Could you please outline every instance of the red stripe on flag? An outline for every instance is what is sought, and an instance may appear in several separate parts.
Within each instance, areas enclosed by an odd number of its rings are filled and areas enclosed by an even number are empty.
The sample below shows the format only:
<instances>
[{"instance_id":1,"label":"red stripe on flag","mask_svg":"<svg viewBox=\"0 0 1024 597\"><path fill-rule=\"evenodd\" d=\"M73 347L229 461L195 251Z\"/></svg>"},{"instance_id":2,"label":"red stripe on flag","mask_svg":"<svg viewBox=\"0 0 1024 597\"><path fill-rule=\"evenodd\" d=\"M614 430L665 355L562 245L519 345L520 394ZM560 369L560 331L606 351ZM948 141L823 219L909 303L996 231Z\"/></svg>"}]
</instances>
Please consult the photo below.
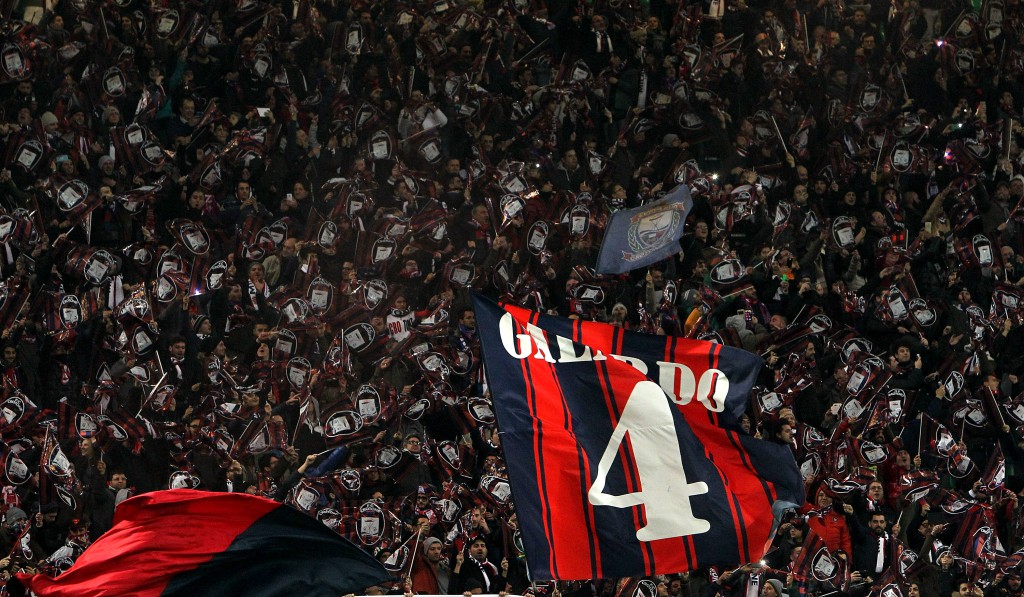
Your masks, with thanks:
<instances>
[{"instance_id":1,"label":"red stripe on flag","mask_svg":"<svg viewBox=\"0 0 1024 597\"><path fill-rule=\"evenodd\" d=\"M728 493L732 498L729 505L737 537L737 546L741 553L740 561L744 563L750 561L749 547L745 531L745 526L742 515L739 511L739 505L735 494L731 490L728 476L723 468L716 467ZM710 348L710 355L709 368L718 370L718 364L721 348L721 344L713 343ZM708 410L712 417L711 422L721 434L727 433L721 428L718 413ZM715 386L719 380L716 380L709 389L709 402L714 394ZM705 452L709 460L713 460L711 453L705 448Z\"/></svg>"},{"instance_id":2,"label":"red stripe on flag","mask_svg":"<svg viewBox=\"0 0 1024 597\"><path fill-rule=\"evenodd\" d=\"M524 380L525 396L533 421L533 438L534 444L533 449L535 456L535 474L539 491L539 501L541 508L541 517L548 545L554 546L552 523L549 513L551 509L547 500L546 481L544 474L543 446L541 440L541 424L538 415L538 407L530 370L530 357L520 360ZM553 548L549 552L549 569L556 578L556 555ZM521 325L516 321L517 328Z\"/></svg>"},{"instance_id":3,"label":"red stripe on flag","mask_svg":"<svg viewBox=\"0 0 1024 597\"><path fill-rule=\"evenodd\" d=\"M574 471L565 464L579 461L579 452L576 439L570 432L566 408L559 383L550 364L531 355L524 359L530 372L536 407L536 418L542 423L546 442L540 445L540 467L546 483L541 488L550 504L558 504L559 532L550 536L553 553L578 554L580 549L589 544L586 529L586 515L581 497L587 494L578 468ZM578 567L585 560L574 558L569 567L552 566L551 570L554 578L583 578L594 575L592 566ZM593 562L593 555L584 562Z\"/></svg>"}]
</instances>

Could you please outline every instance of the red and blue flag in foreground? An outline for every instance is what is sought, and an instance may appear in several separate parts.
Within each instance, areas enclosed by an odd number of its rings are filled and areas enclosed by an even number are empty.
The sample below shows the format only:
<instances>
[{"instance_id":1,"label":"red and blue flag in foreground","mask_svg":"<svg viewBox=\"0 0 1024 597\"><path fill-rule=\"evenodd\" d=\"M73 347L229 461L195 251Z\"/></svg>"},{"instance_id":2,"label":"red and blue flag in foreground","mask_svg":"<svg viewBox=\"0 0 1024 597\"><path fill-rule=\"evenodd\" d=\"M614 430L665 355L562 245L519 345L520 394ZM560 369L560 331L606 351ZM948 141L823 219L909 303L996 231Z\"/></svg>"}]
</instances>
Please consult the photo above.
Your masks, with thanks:
<instances>
[{"instance_id":1,"label":"red and blue flag in foreground","mask_svg":"<svg viewBox=\"0 0 1024 597\"><path fill-rule=\"evenodd\" d=\"M751 353L713 343L630 332L610 325L543 315L514 306L501 306L478 296L474 298L478 328L529 567L535 578L563 580L639 576L685 571L712 564L732 565L759 560L770 537L775 500L803 503L803 484L789 447L759 440L739 430L739 422L762 361Z\"/></svg>"},{"instance_id":2,"label":"red and blue flag in foreground","mask_svg":"<svg viewBox=\"0 0 1024 597\"><path fill-rule=\"evenodd\" d=\"M144 494L122 502L116 510L114 527L88 548L67 571L55 578L21 573L8 585L11 595L24 594L26 588L40 596L97 597L111 595L196 597L202 595L282 595L333 596L361 592L368 587L392 578L375 559L316 520L288 506L264 498L238 493L218 493L178 489Z\"/></svg>"}]
</instances>

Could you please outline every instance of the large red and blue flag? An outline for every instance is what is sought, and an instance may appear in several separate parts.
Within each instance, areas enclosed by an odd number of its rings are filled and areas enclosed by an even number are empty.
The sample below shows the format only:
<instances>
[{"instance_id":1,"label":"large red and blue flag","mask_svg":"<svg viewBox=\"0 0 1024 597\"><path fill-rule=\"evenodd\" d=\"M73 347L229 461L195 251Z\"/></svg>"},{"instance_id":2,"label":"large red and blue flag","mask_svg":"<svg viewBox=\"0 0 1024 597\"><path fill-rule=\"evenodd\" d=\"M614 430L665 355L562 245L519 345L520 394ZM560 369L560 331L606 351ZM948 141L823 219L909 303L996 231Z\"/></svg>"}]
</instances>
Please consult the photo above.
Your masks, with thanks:
<instances>
[{"instance_id":1,"label":"large red and blue flag","mask_svg":"<svg viewBox=\"0 0 1024 597\"><path fill-rule=\"evenodd\" d=\"M717 344L674 337L639 334L604 324L549 316L475 296L476 317L527 559L534 578L560 580L641 576L690 570L713 564L732 565L759 560L772 533L772 505L779 500L802 504L804 487L789 447L758 440L738 428L762 360L753 354Z\"/></svg>"}]
</instances>

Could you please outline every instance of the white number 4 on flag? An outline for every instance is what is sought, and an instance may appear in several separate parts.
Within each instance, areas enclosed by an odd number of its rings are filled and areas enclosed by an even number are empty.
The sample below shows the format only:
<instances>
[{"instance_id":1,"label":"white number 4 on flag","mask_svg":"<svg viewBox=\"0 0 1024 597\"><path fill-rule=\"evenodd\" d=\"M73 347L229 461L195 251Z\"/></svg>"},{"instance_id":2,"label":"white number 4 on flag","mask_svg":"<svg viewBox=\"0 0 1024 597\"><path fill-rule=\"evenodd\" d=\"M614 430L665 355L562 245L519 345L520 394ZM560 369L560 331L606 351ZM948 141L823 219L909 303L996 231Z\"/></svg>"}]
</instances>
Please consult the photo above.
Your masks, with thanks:
<instances>
[{"instance_id":1,"label":"white number 4 on flag","mask_svg":"<svg viewBox=\"0 0 1024 597\"><path fill-rule=\"evenodd\" d=\"M708 493L708 485L702 481L689 483L682 463L681 451L674 425L665 425L673 420L672 405L659 385L649 381L640 381L634 388L599 462L597 475L588 492L589 502L594 505L627 508L643 504L647 524L636 532L637 540L649 541L700 534L710 530L710 523L693 515L690 497ZM616 458L623 440L628 432L640 485L640 490L629 494L613 495L604 492L607 475Z\"/></svg>"}]
</instances>

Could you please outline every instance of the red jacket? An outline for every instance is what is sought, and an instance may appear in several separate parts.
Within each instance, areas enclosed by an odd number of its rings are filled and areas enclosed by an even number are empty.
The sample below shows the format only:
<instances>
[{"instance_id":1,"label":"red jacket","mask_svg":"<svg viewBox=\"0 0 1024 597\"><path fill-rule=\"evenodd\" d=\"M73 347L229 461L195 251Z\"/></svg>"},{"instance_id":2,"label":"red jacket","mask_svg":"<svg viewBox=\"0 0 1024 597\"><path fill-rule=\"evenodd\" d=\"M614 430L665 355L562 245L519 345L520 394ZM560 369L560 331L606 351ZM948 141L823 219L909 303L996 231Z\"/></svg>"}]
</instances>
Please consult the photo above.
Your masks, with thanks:
<instances>
[{"instance_id":1,"label":"red jacket","mask_svg":"<svg viewBox=\"0 0 1024 597\"><path fill-rule=\"evenodd\" d=\"M412 584L412 593L434 595L443 594L438 584L438 580L434 570L422 552L422 550L418 550L413 563L411 572Z\"/></svg>"},{"instance_id":2,"label":"red jacket","mask_svg":"<svg viewBox=\"0 0 1024 597\"><path fill-rule=\"evenodd\" d=\"M838 549L843 549L848 556L852 558L852 544L850 532L845 516L831 510L821 515L810 517L807 523L822 539L830 551L834 553Z\"/></svg>"}]
</instances>

